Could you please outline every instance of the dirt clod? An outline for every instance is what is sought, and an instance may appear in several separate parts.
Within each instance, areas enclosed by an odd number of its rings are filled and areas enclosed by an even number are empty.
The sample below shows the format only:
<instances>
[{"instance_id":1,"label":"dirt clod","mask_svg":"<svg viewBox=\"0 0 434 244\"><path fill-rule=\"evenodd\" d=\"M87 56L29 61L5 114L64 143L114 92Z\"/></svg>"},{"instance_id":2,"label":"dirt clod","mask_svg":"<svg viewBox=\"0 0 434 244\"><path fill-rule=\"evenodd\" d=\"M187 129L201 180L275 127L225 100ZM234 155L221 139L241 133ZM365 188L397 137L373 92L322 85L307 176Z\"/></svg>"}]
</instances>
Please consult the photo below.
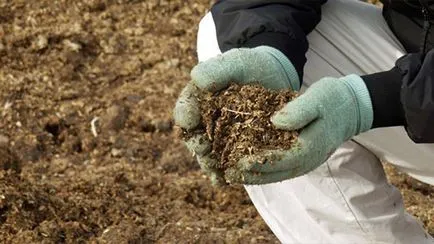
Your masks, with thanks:
<instances>
[{"instance_id":1,"label":"dirt clod","mask_svg":"<svg viewBox=\"0 0 434 244\"><path fill-rule=\"evenodd\" d=\"M296 93L290 90L274 91L268 90L258 85L248 85L242 86L234 84L216 94L208 94L201 98L201 106L202 122L205 126L205 132L208 138L212 143L212 155L220 161L220 165L222 169L232 167L236 164L238 160L247 155L254 155L268 149L290 149L297 137L298 131L289 131L279 130L274 127L270 119L272 115L295 97Z\"/></svg>"},{"instance_id":2,"label":"dirt clod","mask_svg":"<svg viewBox=\"0 0 434 244\"><path fill-rule=\"evenodd\" d=\"M173 126L173 125L172 121L168 120L157 120L153 122L153 124L157 131L162 132L168 132L172 130Z\"/></svg>"},{"instance_id":3,"label":"dirt clod","mask_svg":"<svg viewBox=\"0 0 434 244\"><path fill-rule=\"evenodd\" d=\"M6 136L0 134L0 147L3 146L4 146L8 145L9 141L9 138Z\"/></svg>"},{"instance_id":4,"label":"dirt clod","mask_svg":"<svg viewBox=\"0 0 434 244\"><path fill-rule=\"evenodd\" d=\"M154 132L156 130L155 126L151 121L147 119L144 119L140 121L140 126L142 131L147 133Z\"/></svg>"},{"instance_id":5,"label":"dirt clod","mask_svg":"<svg viewBox=\"0 0 434 244\"><path fill-rule=\"evenodd\" d=\"M105 129L118 131L124 128L124 127L129 115L129 112L127 107L122 105L113 105L107 109L106 113L102 119L104 124Z\"/></svg>"},{"instance_id":6,"label":"dirt clod","mask_svg":"<svg viewBox=\"0 0 434 244\"><path fill-rule=\"evenodd\" d=\"M19 173L21 170L21 164L19 159L16 155L16 154L11 151L10 149L5 146L0 145L0 170L12 170L17 173Z\"/></svg>"}]
</instances>

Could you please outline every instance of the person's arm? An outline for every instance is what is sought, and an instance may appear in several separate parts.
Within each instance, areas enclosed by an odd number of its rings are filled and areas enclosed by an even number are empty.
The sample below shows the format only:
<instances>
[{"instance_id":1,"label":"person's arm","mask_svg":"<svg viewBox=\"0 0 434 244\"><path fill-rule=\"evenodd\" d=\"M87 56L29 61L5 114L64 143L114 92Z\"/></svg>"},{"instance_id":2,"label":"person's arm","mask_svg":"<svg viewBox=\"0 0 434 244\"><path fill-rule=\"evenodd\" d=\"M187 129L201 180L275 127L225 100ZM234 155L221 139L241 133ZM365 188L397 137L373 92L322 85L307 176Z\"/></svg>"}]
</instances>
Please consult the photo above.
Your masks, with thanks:
<instances>
[{"instance_id":1,"label":"person's arm","mask_svg":"<svg viewBox=\"0 0 434 244\"><path fill-rule=\"evenodd\" d=\"M374 119L373 128L381 127L398 126L402 125L406 127L409 136L415 143L434 143L434 50L431 50L423 59L420 53L409 54L399 59L396 63L396 67L389 71L366 76L362 77L370 93L374 112Z\"/></svg>"},{"instance_id":2,"label":"person's arm","mask_svg":"<svg viewBox=\"0 0 434 244\"><path fill-rule=\"evenodd\" d=\"M367 75L361 76L361 77L365 83L370 95L373 109L373 120L372 129L376 128L397 126L401 126L405 125L405 118L404 113L400 99L401 86L402 82L402 76L398 68L394 66L391 70Z\"/></svg>"},{"instance_id":3,"label":"person's arm","mask_svg":"<svg viewBox=\"0 0 434 244\"><path fill-rule=\"evenodd\" d=\"M425 57L422 62L421 54L411 54L397 61L397 65L403 77L403 82L401 86L401 100L407 124L406 129L411 139L417 143L434 143L434 48Z\"/></svg>"},{"instance_id":4,"label":"person's arm","mask_svg":"<svg viewBox=\"0 0 434 244\"><path fill-rule=\"evenodd\" d=\"M415 143L434 143L434 104L434 50L430 51L423 60L421 54L416 53L405 55L396 62L396 66L389 71L363 76L362 77L369 91L372 103L374 116L373 128L396 126L405 126L409 136Z\"/></svg>"},{"instance_id":5,"label":"person's arm","mask_svg":"<svg viewBox=\"0 0 434 244\"><path fill-rule=\"evenodd\" d=\"M234 48L246 47L251 48L262 46L269 46L275 48L283 53L290 61L294 66L301 81L303 75L303 68L306 62L305 53L307 52L308 46L306 35L312 31L319 22L321 18L321 5L328 1L326 0L251 0L247 1L233 0L220 0L212 7L211 11L216 28L218 43L222 53Z\"/></svg>"}]
</instances>

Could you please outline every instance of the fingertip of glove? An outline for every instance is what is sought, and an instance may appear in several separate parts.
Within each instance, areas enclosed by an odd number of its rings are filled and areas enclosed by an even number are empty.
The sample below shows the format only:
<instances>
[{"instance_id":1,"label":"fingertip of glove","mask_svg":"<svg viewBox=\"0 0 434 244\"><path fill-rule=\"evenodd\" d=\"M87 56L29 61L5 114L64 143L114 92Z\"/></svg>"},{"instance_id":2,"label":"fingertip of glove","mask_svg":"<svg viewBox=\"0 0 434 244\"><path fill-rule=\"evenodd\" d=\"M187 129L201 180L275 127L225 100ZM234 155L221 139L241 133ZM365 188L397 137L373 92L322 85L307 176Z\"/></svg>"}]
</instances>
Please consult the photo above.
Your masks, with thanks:
<instances>
[{"instance_id":1,"label":"fingertip of glove","mask_svg":"<svg viewBox=\"0 0 434 244\"><path fill-rule=\"evenodd\" d=\"M209 176L211 183L213 186L220 187L228 185L228 184L225 180L223 176L217 173L211 173Z\"/></svg>"},{"instance_id":2,"label":"fingertip of glove","mask_svg":"<svg viewBox=\"0 0 434 244\"><path fill-rule=\"evenodd\" d=\"M197 156L198 162L202 170L209 178L213 186L222 186L227 185L227 184L224 177L224 173L216 167L217 164L215 160L207 156L201 157L199 156L198 158Z\"/></svg>"},{"instance_id":3,"label":"fingertip of glove","mask_svg":"<svg viewBox=\"0 0 434 244\"><path fill-rule=\"evenodd\" d=\"M197 155L199 156L203 156L208 153L209 153L211 149L211 145L207 139L203 136L201 135L198 135L194 136L185 142L186 145L189 150L193 152Z\"/></svg>"},{"instance_id":4,"label":"fingertip of glove","mask_svg":"<svg viewBox=\"0 0 434 244\"><path fill-rule=\"evenodd\" d=\"M204 68L204 66L207 64L203 62L201 62L199 63L193 67L191 71L190 70L190 75L194 82L195 78L196 78L201 76L203 72Z\"/></svg>"},{"instance_id":5,"label":"fingertip of glove","mask_svg":"<svg viewBox=\"0 0 434 244\"><path fill-rule=\"evenodd\" d=\"M304 99L301 97L299 97L294 100L286 104L284 108L277 112L271 117L271 121L276 128L284 130L296 130L301 129L305 127L312 122L318 118L318 111L314 104L310 103L309 100Z\"/></svg>"},{"instance_id":6,"label":"fingertip of glove","mask_svg":"<svg viewBox=\"0 0 434 244\"><path fill-rule=\"evenodd\" d=\"M175 125L187 130L191 130L197 127L200 123L201 117L200 113L198 109L190 108L189 107L182 104L177 104L173 112L174 122L175 120Z\"/></svg>"},{"instance_id":7,"label":"fingertip of glove","mask_svg":"<svg viewBox=\"0 0 434 244\"><path fill-rule=\"evenodd\" d=\"M199 125L201 118L200 110L199 105L197 99L198 88L191 83L188 83L186 87L182 91L177 101L173 110L173 114L174 120L176 125L184 129L190 130L193 129Z\"/></svg>"},{"instance_id":8,"label":"fingertip of glove","mask_svg":"<svg viewBox=\"0 0 434 244\"><path fill-rule=\"evenodd\" d=\"M191 69L190 75L193 82L199 89L211 92L215 92L222 89L225 85L219 83L223 83L218 80L217 81L218 74L217 77L213 77L211 74L215 73L219 71L216 66L212 61L210 61L205 62L197 64L192 70Z\"/></svg>"},{"instance_id":9,"label":"fingertip of glove","mask_svg":"<svg viewBox=\"0 0 434 244\"><path fill-rule=\"evenodd\" d=\"M274 114L271 118L271 121L274 126L278 129L287 130L291 130L293 129L291 117L287 111L282 109Z\"/></svg>"}]
</instances>

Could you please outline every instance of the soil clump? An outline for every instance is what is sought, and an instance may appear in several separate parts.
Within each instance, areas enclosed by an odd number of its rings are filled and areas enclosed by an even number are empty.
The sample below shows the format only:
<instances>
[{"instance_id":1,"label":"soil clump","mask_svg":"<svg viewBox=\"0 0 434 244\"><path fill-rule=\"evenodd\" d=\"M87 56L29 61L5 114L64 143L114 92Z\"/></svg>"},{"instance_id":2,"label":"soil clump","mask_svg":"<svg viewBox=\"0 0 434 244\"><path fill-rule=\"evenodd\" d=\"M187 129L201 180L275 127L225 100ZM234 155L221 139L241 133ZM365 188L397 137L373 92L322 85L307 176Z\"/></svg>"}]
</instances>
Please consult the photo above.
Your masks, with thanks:
<instances>
[{"instance_id":1,"label":"soil clump","mask_svg":"<svg viewBox=\"0 0 434 244\"><path fill-rule=\"evenodd\" d=\"M238 161L245 156L259 154L262 150L279 149L286 150L291 148L295 141L298 135L297 131L277 130L271 122L271 117L275 112L279 110L287 103L297 96L296 93L290 90L272 91L258 85L242 85L233 84L226 89L215 94L207 94L200 98L202 121L207 138L212 142L212 156L216 158L220 162L220 166L223 170L235 166Z\"/></svg>"}]
</instances>

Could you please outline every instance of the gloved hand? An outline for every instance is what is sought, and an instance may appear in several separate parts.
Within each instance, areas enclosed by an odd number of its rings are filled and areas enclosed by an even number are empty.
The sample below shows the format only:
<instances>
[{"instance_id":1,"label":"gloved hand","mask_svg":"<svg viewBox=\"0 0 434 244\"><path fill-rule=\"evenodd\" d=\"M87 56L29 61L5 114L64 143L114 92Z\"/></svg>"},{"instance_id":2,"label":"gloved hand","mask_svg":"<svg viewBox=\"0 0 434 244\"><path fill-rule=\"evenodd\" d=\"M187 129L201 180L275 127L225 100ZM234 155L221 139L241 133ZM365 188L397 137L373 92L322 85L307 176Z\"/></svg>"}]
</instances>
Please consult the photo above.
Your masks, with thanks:
<instances>
[{"instance_id":1,"label":"gloved hand","mask_svg":"<svg viewBox=\"0 0 434 244\"><path fill-rule=\"evenodd\" d=\"M198 64L191 72L192 81L184 89L181 93L175 105L174 114L175 123L182 128L188 130L192 130L198 126L201 119L199 105L197 98L198 94L203 91L215 92L225 88L232 82L243 84L255 82L260 84L267 88L276 90L290 88L294 90L299 90L300 83L297 72L294 67L284 54L278 50L267 46L261 46L254 48L249 48L233 49L223 54L204 62ZM197 135L186 142L187 147L197 156L199 164L204 171L210 175L213 183L223 183L222 172L216 169L217 162L209 156L211 149L210 143L205 136Z\"/></svg>"},{"instance_id":2,"label":"gloved hand","mask_svg":"<svg viewBox=\"0 0 434 244\"><path fill-rule=\"evenodd\" d=\"M301 130L296 146L289 150L273 150L267 151L260 155L246 157L240 160L237 169L231 169L227 176L235 182L247 184L262 184L276 182L300 176L309 172L321 165L341 144L356 135L370 129L373 121L373 110L369 93L363 80L358 75L350 75L339 79L333 78L324 78L315 83L302 95L290 102L272 117L272 122L277 128L285 130Z\"/></svg>"}]
</instances>

